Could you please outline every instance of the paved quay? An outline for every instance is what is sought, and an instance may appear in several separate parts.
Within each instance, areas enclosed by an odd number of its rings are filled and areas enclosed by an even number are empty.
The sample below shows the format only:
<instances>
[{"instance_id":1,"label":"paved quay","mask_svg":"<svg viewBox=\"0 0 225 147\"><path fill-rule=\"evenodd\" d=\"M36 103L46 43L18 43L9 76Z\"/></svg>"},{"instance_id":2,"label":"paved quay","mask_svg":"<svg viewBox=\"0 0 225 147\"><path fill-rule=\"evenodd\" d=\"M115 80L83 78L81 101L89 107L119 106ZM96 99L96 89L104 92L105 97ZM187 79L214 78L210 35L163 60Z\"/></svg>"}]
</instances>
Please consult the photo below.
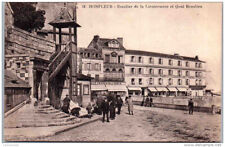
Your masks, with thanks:
<instances>
[{"instance_id":1,"label":"paved quay","mask_svg":"<svg viewBox=\"0 0 225 147\"><path fill-rule=\"evenodd\" d=\"M221 115L216 114L214 115L206 113L196 112L195 111L193 115L189 115L187 111L157 108L143 107L134 105L134 115L129 115L127 111L127 107L123 107L121 115L117 115L115 120L112 120L108 123L102 123L100 120L90 124L76 128L70 130L53 136L40 138L35 141L55 141L84 142L89 141L93 142L97 142L102 141L109 142L113 141L118 142L169 142L220 142L221 138Z\"/></svg>"}]
</instances>

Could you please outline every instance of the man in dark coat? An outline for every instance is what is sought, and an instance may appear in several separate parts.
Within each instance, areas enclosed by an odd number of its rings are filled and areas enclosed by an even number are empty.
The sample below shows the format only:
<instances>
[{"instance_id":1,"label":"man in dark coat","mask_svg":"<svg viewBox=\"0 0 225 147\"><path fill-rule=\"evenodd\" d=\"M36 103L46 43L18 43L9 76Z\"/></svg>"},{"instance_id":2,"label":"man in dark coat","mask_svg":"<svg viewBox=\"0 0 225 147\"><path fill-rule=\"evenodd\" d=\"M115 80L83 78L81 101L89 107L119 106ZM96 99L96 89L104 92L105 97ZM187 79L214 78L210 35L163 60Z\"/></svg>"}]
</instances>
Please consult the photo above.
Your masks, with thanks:
<instances>
[{"instance_id":1,"label":"man in dark coat","mask_svg":"<svg viewBox=\"0 0 225 147\"><path fill-rule=\"evenodd\" d=\"M149 101L150 103L149 97L147 97L145 103L145 107L149 107Z\"/></svg>"},{"instance_id":2,"label":"man in dark coat","mask_svg":"<svg viewBox=\"0 0 225 147\"><path fill-rule=\"evenodd\" d=\"M194 103L191 98L188 102L189 114L193 114L193 111Z\"/></svg>"},{"instance_id":3,"label":"man in dark coat","mask_svg":"<svg viewBox=\"0 0 225 147\"><path fill-rule=\"evenodd\" d=\"M69 113L70 100L69 95L65 95L67 96L63 99L63 102L62 111L66 113Z\"/></svg>"},{"instance_id":4,"label":"man in dark coat","mask_svg":"<svg viewBox=\"0 0 225 147\"><path fill-rule=\"evenodd\" d=\"M150 97L150 107L152 107L153 101L152 97Z\"/></svg>"},{"instance_id":5,"label":"man in dark coat","mask_svg":"<svg viewBox=\"0 0 225 147\"><path fill-rule=\"evenodd\" d=\"M107 119L107 122L109 122L109 115L108 117L109 109L109 101L105 98L103 101L101 107L102 105L103 119L102 121L104 122L105 120L105 115Z\"/></svg>"},{"instance_id":6,"label":"man in dark coat","mask_svg":"<svg viewBox=\"0 0 225 147\"><path fill-rule=\"evenodd\" d=\"M117 106L118 110L117 114L120 114L121 108L123 104L123 101L121 97L119 95L117 101Z\"/></svg>"}]
</instances>

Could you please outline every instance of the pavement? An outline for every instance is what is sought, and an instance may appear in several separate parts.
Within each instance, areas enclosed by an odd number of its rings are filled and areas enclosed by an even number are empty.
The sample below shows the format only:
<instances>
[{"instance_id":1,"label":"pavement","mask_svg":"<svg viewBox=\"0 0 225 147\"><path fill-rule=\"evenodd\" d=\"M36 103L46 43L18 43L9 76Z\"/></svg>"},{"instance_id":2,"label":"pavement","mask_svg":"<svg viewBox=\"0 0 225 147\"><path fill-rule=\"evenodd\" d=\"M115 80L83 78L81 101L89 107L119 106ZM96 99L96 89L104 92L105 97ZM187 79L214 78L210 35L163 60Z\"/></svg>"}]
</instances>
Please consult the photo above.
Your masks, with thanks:
<instances>
[{"instance_id":1,"label":"pavement","mask_svg":"<svg viewBox=\"0 0 225 147\"><path fill-rule=\"evenodd\" d=\"M35 139L46 137L55 135L71 129L79 127L97 121L103 117L100 115L95 115L91 118L80 118L82 119L81 122L71 125L58 126L44 127L33 127L15 128L4 128L4 138L5 142L10 141L20 141L37 140Z\"/></svg>"}]
</instances>

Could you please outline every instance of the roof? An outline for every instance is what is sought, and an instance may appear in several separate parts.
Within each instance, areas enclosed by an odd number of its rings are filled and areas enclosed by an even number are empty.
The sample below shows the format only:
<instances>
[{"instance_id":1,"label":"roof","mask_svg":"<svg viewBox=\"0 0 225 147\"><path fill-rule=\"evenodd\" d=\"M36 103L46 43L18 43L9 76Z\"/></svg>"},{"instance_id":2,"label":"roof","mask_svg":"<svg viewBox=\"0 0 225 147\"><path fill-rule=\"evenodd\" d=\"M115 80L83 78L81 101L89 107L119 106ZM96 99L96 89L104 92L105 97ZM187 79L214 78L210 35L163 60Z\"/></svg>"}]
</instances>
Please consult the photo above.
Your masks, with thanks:
<instances>
[{"instance_id":1,"label":"roof","mask_svg":"<svg viewBox=\"0 0 225 147\"><path fill-rule=\"evenodd\" d=\"M80 73L77 73L77 79L81 81L89 81L94 78L92 78L92 77L84 75Z\"/></svg>"},{"instance_id":2,"label":"roof","mask_svg":"<svg viewBox=\"0 0 225 147\"><path fill-rule=\"evenodd\" d=\"M31 88L28 83L21 79L13 73L10 71L9 70L5 70L4 76L5 88Z\"/></svg>"},{"instance_id":3,"label":"roof","mask_svg":"<svg viewBox=\"0 0 225 147\"><path fill-rule=\"evenodd\" d=\"M38 30L37 33L40 34L53 34L54 33L53 30L49 29L41 29L43 30ZM62 31L61 34L64 35L69 35L69 32ZM56 31L56 34L59 34L59 31ZM70 35L75 35L73 33Z\"/></svg>"},{"instance_id":4,"label":"roof","mask_svg":"<svg viewBox=\"0 0 225 147\"><path fill-rule=\"evenodd\" d=\"M205 63L206 62L202 61L195 57L190 57L184 56L174 55L161 53L153 52L144 51L136 50L125 50L125 54L138 55L150 56L159 57L169 58L181 60L185 60L194 61L201 62Z\"/></svg>"},{"instance_id":5,"label":"roof","mask_svg":"<svg viewBox=\"0 0 225 147\"><path fill-rule=\"evenodd\" d=\"M62 7L60 13L56 16L54 20L49 23L51 25L55 27L62 28L66 28L70 26L82 27L74 21L67 8L64 7L63 9Z\"/></svg>"},{"instance_id":6,"label":"roof","mask_svg":"<svg viewBox=\"0 0 225 147\"><path fill-rule=\"evenodd\" d=\"M123 50L125 49L123 45L122 45L118 39L103 38L101 38L97 35L95 35L93 39L89 45L88 48L92 48L99 49L106 48L113 49L110 47L108 47L108 42L113 41L113 40L118 42L119 44L119 49L123 49Z\"/></svg>"}]
</instances>

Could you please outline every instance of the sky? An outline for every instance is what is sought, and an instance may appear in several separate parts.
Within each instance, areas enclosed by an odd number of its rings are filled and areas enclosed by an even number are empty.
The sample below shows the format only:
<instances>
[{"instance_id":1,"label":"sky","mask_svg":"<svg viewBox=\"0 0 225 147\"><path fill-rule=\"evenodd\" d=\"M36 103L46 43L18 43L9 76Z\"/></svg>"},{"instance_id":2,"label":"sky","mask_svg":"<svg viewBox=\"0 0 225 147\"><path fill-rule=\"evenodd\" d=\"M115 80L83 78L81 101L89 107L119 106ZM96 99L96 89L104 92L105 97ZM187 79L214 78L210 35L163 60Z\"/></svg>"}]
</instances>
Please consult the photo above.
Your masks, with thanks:
<instances>
[{"instance_id":1,"label":"sky","mask_svg":"<svg viewBox=\"0 0 225 147\"><path fill-rule=\"evenodd\" d=\"M77 23L83 27L78 28L78 47L87 47L94 35L98 35L103 38L112 38L123 37L124 45L126 49L142 50L147 51L172 54L177 53L183 56L187 56L194 57L198 55L200 60L206 61L207 78L206 76L207 84L207 88L216 90L221 92L222 72L222 3L77 3ZM52 28L48 24L65 4L61 3L39 3L38 7L46 10L46 23L45 28L50 29ZM101 7L105 5L113 8L88 8L91 5L101 5ZM188 8L185 6L191 6L195 6L195 8ZM68 7L74 6L74 4L68 4ZM160 8L159 6L164 6L164 8ZM85 8L81 7L85 4ZM138 8L134 8L135 4ZM122 7L124 8L118 8L118 6ZM158 6L153 8L152 6Z\"/></svg>"}]
</instances>

